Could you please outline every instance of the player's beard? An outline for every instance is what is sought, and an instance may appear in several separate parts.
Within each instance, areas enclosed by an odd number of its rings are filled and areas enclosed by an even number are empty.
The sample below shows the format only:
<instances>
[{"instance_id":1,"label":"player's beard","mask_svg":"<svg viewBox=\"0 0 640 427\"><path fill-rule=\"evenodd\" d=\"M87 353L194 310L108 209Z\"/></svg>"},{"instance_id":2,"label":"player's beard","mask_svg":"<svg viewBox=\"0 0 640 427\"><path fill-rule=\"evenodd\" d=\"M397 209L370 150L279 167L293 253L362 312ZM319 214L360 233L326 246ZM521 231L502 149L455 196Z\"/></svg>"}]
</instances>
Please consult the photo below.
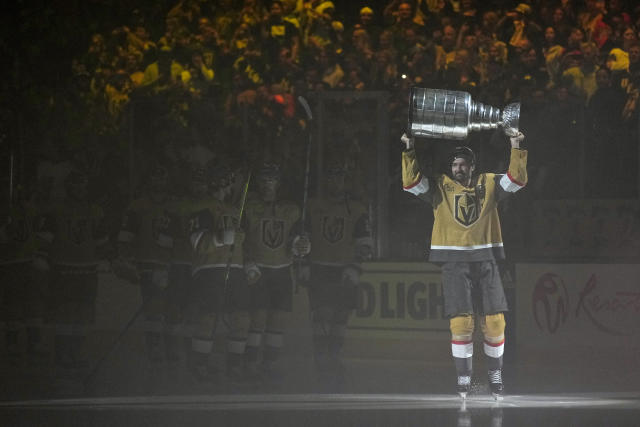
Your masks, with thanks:
<instances>
[{"instance_id":1,"label":"player's beard","mask_svg":"<svg viewBox=\"0 0 640 427\"><path fill-rule=\"evenodd\" d=\"M468 175L463 172L458 172L454 174L454 179L461 184L464 185L469 181L469 175Z\"/></svg>"}]
</instances>

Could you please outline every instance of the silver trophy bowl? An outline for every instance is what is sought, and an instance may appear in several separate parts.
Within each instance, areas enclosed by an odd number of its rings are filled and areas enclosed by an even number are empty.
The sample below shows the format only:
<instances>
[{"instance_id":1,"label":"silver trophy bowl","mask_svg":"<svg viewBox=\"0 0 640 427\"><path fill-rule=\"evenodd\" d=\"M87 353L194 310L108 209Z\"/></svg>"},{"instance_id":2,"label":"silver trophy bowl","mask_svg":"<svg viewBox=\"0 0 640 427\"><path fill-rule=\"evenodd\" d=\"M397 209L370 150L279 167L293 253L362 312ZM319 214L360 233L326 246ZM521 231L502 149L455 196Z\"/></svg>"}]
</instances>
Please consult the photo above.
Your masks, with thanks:
<instances>
[{"instance_id":1,"label":"silver trophy bowl","mask_svg":"<svg viewBox=\"0 0 640 427\"><path fill-rule=\"evenodd\" d=\"M408 123L408 130L412 136L458 140L466 139L470 131L501 128L507 136L514 136L519 132L520 103L508 104L503 110L471 100L471 94L466 92L414 87L410 93Z\"/></svg>"}]
</instances>

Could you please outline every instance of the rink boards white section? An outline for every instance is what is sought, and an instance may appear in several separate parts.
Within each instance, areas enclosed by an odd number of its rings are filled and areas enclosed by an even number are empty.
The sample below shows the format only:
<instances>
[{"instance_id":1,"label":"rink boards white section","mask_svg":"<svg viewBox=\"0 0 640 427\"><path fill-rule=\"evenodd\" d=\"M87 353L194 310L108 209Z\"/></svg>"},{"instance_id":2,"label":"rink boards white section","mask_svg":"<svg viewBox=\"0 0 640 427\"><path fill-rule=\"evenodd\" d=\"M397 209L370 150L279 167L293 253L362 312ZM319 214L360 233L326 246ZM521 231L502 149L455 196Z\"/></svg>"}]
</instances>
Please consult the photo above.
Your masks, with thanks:
<instances>
[{"instance_id":1,"label":"rink boards white section","mask_svg":"<svg viewBox=\"0 0 640 427\"><path fill-rule=\"evenodd\" d=\"M516 306L511 308L516 314L514 327L519 357L541 353L565 357L582 354L590 348L606 353L634 352L640 345L640 266L633 264L517 264L514 281L505 283L506 290L515 289ZM366 263L361 280L358 306L348 324L346 357L360 358L449 360L448 344L449 338L448 320L442 318L442 295L439 267L428 263ZM139 287L116 278L109 272L100 274L96 330L119 330L140 305ZM306 355L310 350L310 316L306 289L300 288L294 296L294 308L288 330L289 350ZM133 329L142 330L145 326L139 321Z\"/></svg>"}]
</instances>

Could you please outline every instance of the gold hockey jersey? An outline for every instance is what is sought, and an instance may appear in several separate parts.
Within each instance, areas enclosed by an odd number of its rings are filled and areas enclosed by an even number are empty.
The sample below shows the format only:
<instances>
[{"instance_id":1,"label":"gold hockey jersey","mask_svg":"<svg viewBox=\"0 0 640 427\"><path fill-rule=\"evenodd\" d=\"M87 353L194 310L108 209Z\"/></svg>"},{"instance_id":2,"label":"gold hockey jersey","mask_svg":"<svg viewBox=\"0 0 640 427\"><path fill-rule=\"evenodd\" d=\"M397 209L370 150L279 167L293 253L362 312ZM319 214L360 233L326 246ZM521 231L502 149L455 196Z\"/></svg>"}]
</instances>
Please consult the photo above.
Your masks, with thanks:
<instances>
[{"instance_id":1,"label":"gold hockey jersey","mask_svg":"<svg viewBox=\"0 0 640 427\"><path fill-rule=\"evenodd\" d=\"M480 261L504 258L504 249L497 207L499 201L508 195L517 191L527 184L527 173L526 168L527 150L512 149L508 172L504 174L484 173L473 177L471 185L466 187L446 175L441 175L430 178L424 177L420 171L414 150L402 152L403 189L430 203L434 211L434 221L429 259L431 262Z\"/></svg>"},{"instance_id":2,"label":"gold hockey jersey","mask_svg":"<svg viewBox=\"0 0 640 427\"><path fill-rule=\"evenodd\" d=\"M174 242L173 247L173 253L171 261L174 264L191 264L193 260L193 248L190 241L190 237L193 227L192 223L193 217L201 207L202 200L185 197L186 198L176 199L169 204L168 209L172 224L171 229Z\"/></svg>"},{"instance_id":3,"label":"gold hockey jersey","mask_svg":"<svg viewBox=\"0 0 640 427\"><path fill-rule=\"evenodd\" d=\"M32 260L34 254L38 248L38 242L36 238L34 227L34 223L37 219L35 209L29 206L14 206L10 211L7 222L0 229L0 265L26 262Z\"/></svg>"},{"instance_id":4,"label":"gold hockey jersey","mask_svg":"<svg viewBox=\"0 0 640 427\"><path fill-rule=\"evenodd\" d=\"M122 225L118 237L119 249L122 255L135 258L136 262L146 264L168 265L171 259L173 248L173 240L171 229L170 200L155 201L148 197L141 197L131 203L124 216Z\"/></svg>"},{"instance_id":5,"label":"gold hockey jersey","mask_svg":"<svg viewBox=\"0 0 640 427\"><path fill-rule=\"evenodd\" d=\"M311 223L311 247L310 260L315 263L329 265L345 265L359 262L356 249L359 239L370 239L367 209L361 202L345 198L312 199L309 204L309 211Z\"/></svg>"},{"instance_id":6,"label":"gold hockey jersey","mask_svg":"<svg viewBox=\"0 0 640 427\"><path fill-rule=\"evenodd\" d=\"M232 227L236 230L233 251L230 266L234 268L243 268L243 246L245 238L245 234L239 223L239 208L228 203L213 199L206 199L197 204L197 208L191 220L191 242L194 248L193 267L193 274L203 269L212 268L225 268L228 262L231 251L231 245L227 245L217 241L217 235L219 230ZM201 241L205 238L209 241Z\"/></svg>"},{"instance_id":7,"label":"gold hockey jersey","mask_svg":"<svg viewBox=\"0 0 640 427\"><path fill-rule=\"evenodd\" d=\"M247 203L245 214L245 224L247 232L247 239L245 243L245 257L248 262L255 262L258 266L279 267L289 266L292 262L292 256L290 248L292 229L301 216L300 208L295 203L287 201L266 202L256 197L251 199Z\"/></svg>"},{"instance_id":8,"label":"gold hockey jersey","mask_svg":"<svg viewBox=\"0 0 640 427\"><path fill-rule=\"evenodd\" d=\"M38 236L48 244L43 247L49 254L50 260L53 265L91 267L97 265L101 257L99 253L102 246L106 243L108 238L104 222L104 215L102 209L97 205L87 202L65 201L55 205L44 217L38 227Z\"/></svg>"}]
</instances>

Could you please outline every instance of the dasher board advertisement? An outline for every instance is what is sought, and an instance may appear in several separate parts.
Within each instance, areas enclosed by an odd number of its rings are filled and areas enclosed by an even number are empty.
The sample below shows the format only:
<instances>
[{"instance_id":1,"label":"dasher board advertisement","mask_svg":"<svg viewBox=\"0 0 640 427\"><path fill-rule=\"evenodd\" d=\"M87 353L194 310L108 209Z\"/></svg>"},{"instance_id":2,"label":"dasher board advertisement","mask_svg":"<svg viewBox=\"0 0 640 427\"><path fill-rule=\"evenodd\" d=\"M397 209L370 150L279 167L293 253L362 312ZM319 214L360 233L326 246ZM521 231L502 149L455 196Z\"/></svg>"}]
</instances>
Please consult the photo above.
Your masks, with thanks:
<instances>
[{"instance_id":1,"label":"dasher board advertisement","mask_svg":"<svg viewBox=\"0 0 640 427\"><path fill-rule=\"evenodd\" d=\"M620 349L640 346L640 265L629 264L519 264L516 266L517 284L517 331L518 347L543 347L549 351L556 349L580 349L589 348L593 351Z\"/></svg>"},{"instance_id":2,"label":"dasher board advertisement","mask_svg":"<svg viewBox=\"0 0 640 427\"><path fill-rule=\"evenodd\" d=\"M440 336L444 333L449 334L449 320L443 318L443 302L440 267L427 263L365 263L358 288L358 305L349 322L349 336L373 336L383 338L396 338L428 335L432 333Z\"/></svg>"}]
</instances>

